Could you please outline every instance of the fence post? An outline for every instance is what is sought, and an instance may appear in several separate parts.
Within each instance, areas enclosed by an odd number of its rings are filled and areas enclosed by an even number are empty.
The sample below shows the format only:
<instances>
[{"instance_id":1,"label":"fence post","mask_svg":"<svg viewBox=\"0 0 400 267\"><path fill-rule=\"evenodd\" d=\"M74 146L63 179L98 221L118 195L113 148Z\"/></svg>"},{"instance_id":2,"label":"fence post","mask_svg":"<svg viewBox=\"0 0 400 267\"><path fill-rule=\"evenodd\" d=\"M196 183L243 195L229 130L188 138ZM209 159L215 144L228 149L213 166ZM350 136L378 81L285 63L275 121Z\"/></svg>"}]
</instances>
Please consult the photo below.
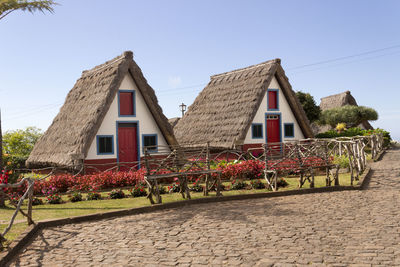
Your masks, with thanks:
<instances>
[{"instance_id":1,"label":"fence post","mask_svg":"<svg viewBox=\"0 0 400 267\"><path fill-rule=\"evenodd\" d=\"M28 182L28 186L29 190L28 195L28 202L27 219L28 225L30 225L34 223L32 219L32 213L33 195L34 185L34 181L33 179L29 179Z\"/></svg>"},{"instance_id":2,"label":"fence post","mask_svg":"<svg viewBox=\"0 0 400 267\"><path fill-rule=\"evenodd\" d=\"M147 180L147 178L150 174L150 166L148 160L148 156L149 158L148 152L146 147L144 147L144 153L145 157L144 158L145 162L146 170L145 180L148 186L149 191L147 197L149 200L151 204L155 204L155 203L152 196L153 194L154 189L153 186L154 183ZM119 169L119 162L118 164L118 171Z\"/></svg>"},{"instance_id":3,"label":"fence post","mask_svg":"<svg viewBox=\"0 0 400 267\"><path fill-rule=\"evenodd\" d=\"M5 199L3 191L1 190L4 190L0 188L0 208L4 208L5 206Z\"/></svg>"},{"instance_id":4,"label":"fence post","mask_svg":"<svg viewBox=\"0 0 400 267\"><path fill-rule=\"evenodd\" d=\"M206 145L206 158L207 170L210 171L210 155L209 140ZM210 177L210 174L206 174L206 176L205 187L203 193L204 196L208 196L209 194L208 190Z\"/></svg>"}]
</instances>

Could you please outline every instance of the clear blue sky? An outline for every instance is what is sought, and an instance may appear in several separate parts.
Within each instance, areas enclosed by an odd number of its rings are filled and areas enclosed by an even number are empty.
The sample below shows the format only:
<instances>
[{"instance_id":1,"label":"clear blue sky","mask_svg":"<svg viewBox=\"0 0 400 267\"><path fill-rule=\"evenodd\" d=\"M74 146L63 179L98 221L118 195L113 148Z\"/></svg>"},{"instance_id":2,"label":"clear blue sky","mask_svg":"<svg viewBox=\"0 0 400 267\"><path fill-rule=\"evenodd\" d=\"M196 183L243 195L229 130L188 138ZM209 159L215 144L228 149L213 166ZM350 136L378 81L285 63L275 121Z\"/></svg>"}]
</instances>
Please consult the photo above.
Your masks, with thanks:
<instances>
[{"instance_id":1,"label":"clear blue sky","mask_svg":"<svg viewBox=\"0 0 400 267\"><path fill-rule=\"evenodd\" d=\"M294 89L311 93L319 105L320 97L350 90L359 104L375 108L381 117L372 125L390 130L395 139L400 140L400 1L319 1L169 1L130 1L126 0L104 1L60 0L54 14L14 12L0 21L0 102L4 130L36 126L45 130L49 126L62 104L67 94L83 71L114 57L126 50L132 50L138 63L151 86L155 89L160 103L167 117L176 117L180 114L178 105L182 102L190 105L212 75L279 57ZM392 48L328 63L300 68L295 67L362 53L388 47Z\"/></svg>"}]
</instances>

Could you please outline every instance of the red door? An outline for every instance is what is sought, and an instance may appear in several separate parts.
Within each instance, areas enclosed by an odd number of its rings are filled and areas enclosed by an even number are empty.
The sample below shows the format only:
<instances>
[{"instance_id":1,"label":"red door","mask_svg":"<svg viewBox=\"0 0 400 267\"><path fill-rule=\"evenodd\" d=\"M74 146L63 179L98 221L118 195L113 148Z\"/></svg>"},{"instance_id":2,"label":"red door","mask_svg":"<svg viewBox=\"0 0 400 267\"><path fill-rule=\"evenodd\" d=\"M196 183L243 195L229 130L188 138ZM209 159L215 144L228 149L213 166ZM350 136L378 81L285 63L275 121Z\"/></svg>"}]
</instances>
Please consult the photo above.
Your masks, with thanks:
<instances>
[{"instance_id":1,"label":"red door","mask_svg":"<svg viewBox=\"0 0 400 267\"><path fill-rule=\"evenodd\" d=\"M122 163L121 166L133 166L136 165L131 163L138 161L137 132L137 128L136 124L128 123L124 124L118 124L118 152L119 162ZM132 164L125 164L130 163ZM124 169L126 168L121 168Z\"/></svg>"},{"instance_id":2,"label":"red door","mask_svg":"<svg viewBox=\"0 0 400 267\"><path fill-rule=\"evenodd\" d=\"M272 145L269 144L274 143L280 143L281 141L280 126L280 119L279 115L267 115L266 121L267 133L267 143L270 148L274 151L277 150L277 152L280 152L280 144Z\"/></svg>"}]
</instances>

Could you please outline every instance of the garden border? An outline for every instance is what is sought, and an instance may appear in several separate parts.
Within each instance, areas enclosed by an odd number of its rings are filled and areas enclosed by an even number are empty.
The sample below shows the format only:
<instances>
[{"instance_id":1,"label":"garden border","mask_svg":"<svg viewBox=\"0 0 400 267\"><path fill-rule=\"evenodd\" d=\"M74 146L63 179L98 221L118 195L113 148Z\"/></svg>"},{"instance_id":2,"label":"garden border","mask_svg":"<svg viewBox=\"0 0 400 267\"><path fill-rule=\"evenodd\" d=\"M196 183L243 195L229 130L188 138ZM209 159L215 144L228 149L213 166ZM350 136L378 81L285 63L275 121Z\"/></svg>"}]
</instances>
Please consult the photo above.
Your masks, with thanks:
<instances>
[{"instance_id":1,"label":"garden border","mask_svg":"<svg viewBox=\"0 0 400 267\"><path fill-rule=\"evenodd\" d=\"M264 198L270 198L294 195L303 195L315 193L320 193L353 190L364 190L369 182L373 170L368 166L360 177L358 184L353 186L337 186L313 188L299 189L284 191L267 192L251 194L235 195L229 196L211 197L187 200L178 201L161 204L157 204L149 206L115 211L103 213L99 213L88 215L78 216L67 218L51 220L44 220L30 226L19 236L2 252L0 252L0 266L4 266L12 260L32 239L36 237L38 232L43 229L62 225L92 221L124 216L147 213L157 211L182 207L189 205L194 205L198 204L222 202L236 200L240 200ZM382 154L377 157L380 160L386 150L384 150Z\"/></svg>"}]
</instances>

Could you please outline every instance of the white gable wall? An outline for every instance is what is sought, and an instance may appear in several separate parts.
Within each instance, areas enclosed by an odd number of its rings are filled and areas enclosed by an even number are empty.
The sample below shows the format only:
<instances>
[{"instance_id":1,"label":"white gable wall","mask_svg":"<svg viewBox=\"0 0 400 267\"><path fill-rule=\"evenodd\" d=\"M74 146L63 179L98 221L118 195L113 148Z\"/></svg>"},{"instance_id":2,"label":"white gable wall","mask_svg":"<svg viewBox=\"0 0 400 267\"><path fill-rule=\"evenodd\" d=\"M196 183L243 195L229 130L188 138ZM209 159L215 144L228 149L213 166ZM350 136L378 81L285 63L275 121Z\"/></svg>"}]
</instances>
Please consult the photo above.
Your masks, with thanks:
<instances>
[{"instance_id":1,"label":"white gable wall","mask_svg":"<svg viewBox=\"0 0 400 267\"><path fill-rule=\"evenodd\" d=\"M117 158L117 130L116 121L125 122L138 122L139 126L139 138L138 142L140 145L140 156L143 156L142 149L142 134L157 134L158 141L158 145L168 145L163 135L146 104L143 97L130 74L127 74L124 78L119 89L120 90L135 90L135 101L136 117L119 117L118 112L118 94L116 94L110 107L96 135L112 135L114 143L113 145L114 149L114 154L102 155L97 155L97 138L95 137L90 146L86 159L113 159Z\"/></svg>"},{"instance_id":2,"label":"white gable wall","mask_svg":"<svg viewBox=\"0 0 400 267\"><path fill-rule=\"evenodd\" d=\"M279 89L278 97L279 105L278 103L279 111L267 111L267 92L265 95L258 110L252 123L261 123L263 130L263 139L253 139L251 125L248 131L245 139L244 144L251 144L266 143L266 132L265 124L266 126L265 114L280 114L281 118L281 133L282 141L290 141L305 138L288 103L280 87L278 82L274 76L268 88L269 89ZM284 123L294 123L294 138L284 138Z\"/></svg>"}]
</instances>

